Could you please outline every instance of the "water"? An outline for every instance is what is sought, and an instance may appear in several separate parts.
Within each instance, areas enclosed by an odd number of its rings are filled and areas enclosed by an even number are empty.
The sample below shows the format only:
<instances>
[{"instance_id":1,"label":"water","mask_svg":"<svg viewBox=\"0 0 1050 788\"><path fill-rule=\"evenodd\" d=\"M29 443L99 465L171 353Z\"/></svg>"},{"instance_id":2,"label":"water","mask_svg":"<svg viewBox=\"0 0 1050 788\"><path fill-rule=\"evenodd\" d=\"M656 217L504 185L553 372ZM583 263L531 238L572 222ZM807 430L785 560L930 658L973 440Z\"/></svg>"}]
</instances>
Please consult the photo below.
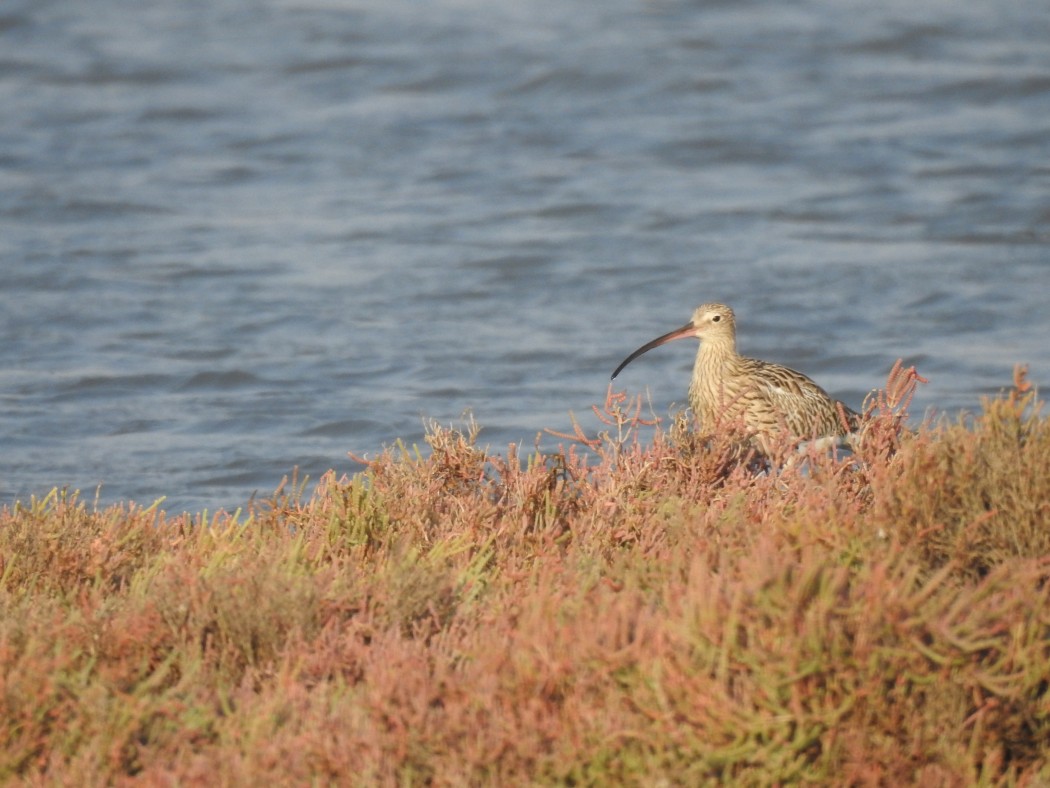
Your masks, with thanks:
<instances>
[{"instance_id":1,"label":"water","mask_svg":"<svg viewBox=\"0 0 1050 788\"><path fill-rule=\"evenodd\" d=\"M295 466L307 475L359 469L346 453L370 454L399 438L418 443L426 416L451 424L470 408L494 450L558 427L603 399L610 371L630 349L684 322L697 302L723 299L736 307L743 352L798 367L856 407L900 356L930 378L913 408L953 414L1008 384L1014 362L1029 362L1037 383L1050 371L1050 8L1042 4L704 2L617 0L590 4L531 1L219 0L177 3L8 1L0 12L0 232L4 303L0 323L0 505L66 485L105 502L166 498L167 511L230 508L271 492ZM632 392L650 391L657 413L684 399L694 348L683 341L637 360L616 382Z\"/></svg>"}]
</instances>

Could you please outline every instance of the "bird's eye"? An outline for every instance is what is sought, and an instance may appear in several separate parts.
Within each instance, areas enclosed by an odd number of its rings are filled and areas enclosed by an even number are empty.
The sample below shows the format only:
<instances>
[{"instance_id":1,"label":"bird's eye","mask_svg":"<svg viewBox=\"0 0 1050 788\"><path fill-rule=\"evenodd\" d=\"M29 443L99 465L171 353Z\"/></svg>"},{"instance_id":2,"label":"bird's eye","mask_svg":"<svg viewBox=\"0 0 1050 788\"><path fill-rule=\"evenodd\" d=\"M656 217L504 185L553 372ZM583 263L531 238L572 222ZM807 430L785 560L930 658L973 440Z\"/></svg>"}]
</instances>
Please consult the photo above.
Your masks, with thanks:
<instances>
[{"instance_id":1,"label":"bird's eye","mask_svg":"<svg viewBox=\"0 0 1050 788\"><path fill-rule=\"evenodd\" d=\"M712 322L720 322L722 316L717 314L712 317Z\"/></svg>"}]
</instances>

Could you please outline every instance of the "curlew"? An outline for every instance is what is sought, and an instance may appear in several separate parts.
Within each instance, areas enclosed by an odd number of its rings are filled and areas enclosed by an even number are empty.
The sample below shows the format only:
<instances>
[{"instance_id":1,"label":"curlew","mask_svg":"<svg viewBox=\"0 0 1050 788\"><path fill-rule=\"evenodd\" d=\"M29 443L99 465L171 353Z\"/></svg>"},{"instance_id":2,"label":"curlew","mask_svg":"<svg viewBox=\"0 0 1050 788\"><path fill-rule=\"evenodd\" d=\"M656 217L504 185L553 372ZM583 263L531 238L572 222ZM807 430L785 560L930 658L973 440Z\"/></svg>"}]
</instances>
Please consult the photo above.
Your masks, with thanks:
<instances>
[{"instance_id":1,"label":"curlew","mask_svg":"<svg viewBox=\"0 0 1050 788\"><path fill-rule=\"evenodd\" d=\"M766 454L775 443L774 438L785 433L798 440L819 439L837 440L849 435L860 426L860 415L835 399L806 375L787 367L739 355L736 346L735 314L729 306L707 302L695 309L690 323L655 339L634 351L612 373L613 380L626 365L649 350L674 340L694 337L700 340L689 391L689 401L695 415L706 429L711 429L720 423L741 422Z\"/></svg>"}]
</instances>

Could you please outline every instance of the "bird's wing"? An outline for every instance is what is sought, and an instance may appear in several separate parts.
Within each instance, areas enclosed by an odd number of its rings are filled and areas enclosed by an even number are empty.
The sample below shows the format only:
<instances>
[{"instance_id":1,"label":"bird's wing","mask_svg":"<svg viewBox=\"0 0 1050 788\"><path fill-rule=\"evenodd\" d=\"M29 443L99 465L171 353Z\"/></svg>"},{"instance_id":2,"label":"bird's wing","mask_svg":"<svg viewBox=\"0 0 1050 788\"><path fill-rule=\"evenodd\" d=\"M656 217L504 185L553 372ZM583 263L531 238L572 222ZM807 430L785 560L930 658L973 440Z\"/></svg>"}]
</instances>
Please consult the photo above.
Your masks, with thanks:
<instances>
[{"instance_id":1,"label":"bird's wing","mask_svg":"<svg viewBox=\"0 0 1050 788\"><path fill-rule=\"evenodd\" d=\"M755 377L756 383L765 395L775 402L786 404L796 401L800 397L806 400L822 401L830 398L827 392L806 375L791 369L775 364L763 362L759 372Z\"/></svg>"},{"instance_id":2,"label":"bird's wing","mask_svg":"<svg viewBox=\"0 0 1050 788\"><path fill-rule=\"evenodd\" d=\"M767 400L776 412L781 415L789 428L798 435L807 435L815 430L821 431L826 428L834 428L841 420L838 414L838 403L824 389L803 373L775 364L763 362L755 377L756 393ZM843 405L848 420L854 413Z\"/></svg>"}]
</instances>

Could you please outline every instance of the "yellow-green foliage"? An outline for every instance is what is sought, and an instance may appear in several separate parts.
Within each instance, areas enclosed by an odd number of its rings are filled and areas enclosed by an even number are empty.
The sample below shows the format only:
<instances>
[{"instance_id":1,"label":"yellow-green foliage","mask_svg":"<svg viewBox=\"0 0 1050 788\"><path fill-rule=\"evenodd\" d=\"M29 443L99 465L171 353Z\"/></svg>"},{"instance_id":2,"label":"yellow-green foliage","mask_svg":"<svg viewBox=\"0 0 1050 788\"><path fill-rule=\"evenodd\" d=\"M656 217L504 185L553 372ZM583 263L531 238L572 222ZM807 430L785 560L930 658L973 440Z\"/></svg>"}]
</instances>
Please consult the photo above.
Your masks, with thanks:
<instances>
[{"instance_id":1,"label":"yellow-green foliage","mask_svg":"<svg viewBox=\"0 0 1050 788\"><path fill-rule=\"evenodd\" d=\"M696 435L677 427L640 442L646 422L609 400L609 433L591 438L578 431L558 454L496 455L477 448L475 430L430 429L426 454L396 446L351 480L327 474L311 497L283 490L248 516L173 516L128 505L99 511L59 492L0 513L0 780L83 785L121 783L134 776L150 784L605 785L788 784L894 785L1045 784L1050 780L1050 427L1021 376L1014 390L964 422L901 432L902 414L882 405L856 455L835 458L813 451L770 472L730 436Z\"/></svg>"}]
</instances>

